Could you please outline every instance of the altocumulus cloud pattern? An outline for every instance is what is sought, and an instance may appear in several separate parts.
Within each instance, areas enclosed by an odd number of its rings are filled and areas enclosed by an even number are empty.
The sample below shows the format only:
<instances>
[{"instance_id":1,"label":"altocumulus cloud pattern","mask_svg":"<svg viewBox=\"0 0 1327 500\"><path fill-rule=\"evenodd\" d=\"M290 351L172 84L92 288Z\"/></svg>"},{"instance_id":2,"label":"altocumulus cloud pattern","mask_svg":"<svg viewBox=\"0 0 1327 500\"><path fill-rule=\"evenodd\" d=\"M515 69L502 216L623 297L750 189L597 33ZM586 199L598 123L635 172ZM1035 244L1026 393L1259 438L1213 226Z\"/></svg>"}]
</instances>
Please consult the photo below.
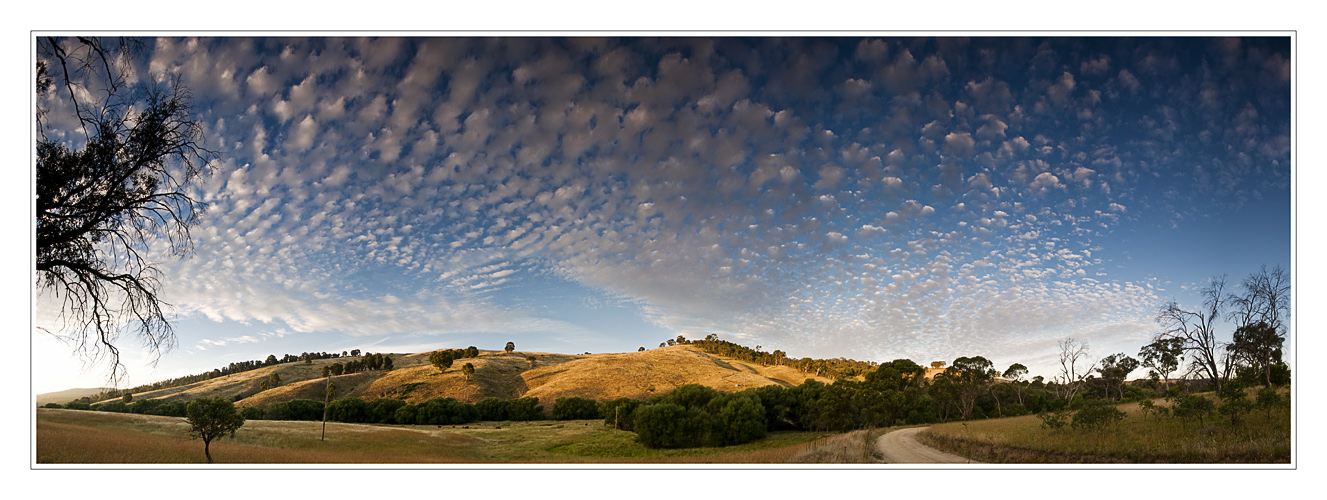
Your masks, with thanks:
<instances>
[{"instance_id":1,"label":"altocumulus cloud pattern","mask_svg":"<svg viewBox=\"0 0 1327 500\"><path fill-rule=\"evenodd\" d=\"M1290 51L1288 38L938 38L725 38L601 39L583 38L161 39L150 41L133 76L142 81L178 77L192 88L210 146L222 157L198 195L210 205L192 258L168 267L167 299L187 315L268 327L273 334L426 335L468 332L566 337L631 335L542 311L538 304L592 291L583 308L602 300L631 308L644 324L691 337L714 333L738 342L780 347L794 356L937 359L979 354L1006 362L1051 354L1058 338L1144 339L1158 303L1179 292L1140 256L1180 253L1186 245L1177 239L1124 247L1117 241L1132 230L1182 234L1222 213L1288 210L1290 183ZM1274 219L1279 232L1254 262L1289 264L1289 220ZM1202 268L1194 276L1254 270ZM207 349L227 342L205 339L192 347ZM623 350L650 343L630 337Z\"/></svg>"}]
</instances>

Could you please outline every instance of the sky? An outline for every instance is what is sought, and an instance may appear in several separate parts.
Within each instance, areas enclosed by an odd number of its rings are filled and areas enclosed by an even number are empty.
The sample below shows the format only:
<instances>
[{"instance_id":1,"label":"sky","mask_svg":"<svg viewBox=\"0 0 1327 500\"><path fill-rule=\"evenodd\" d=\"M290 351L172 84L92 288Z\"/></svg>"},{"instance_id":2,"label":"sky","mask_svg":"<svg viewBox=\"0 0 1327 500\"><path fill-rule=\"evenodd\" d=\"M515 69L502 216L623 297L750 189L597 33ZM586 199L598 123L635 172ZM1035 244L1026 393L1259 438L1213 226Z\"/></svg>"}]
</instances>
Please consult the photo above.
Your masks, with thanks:
<instances>
[{"instance_id":1,"label":"sky","mask_svg":"<svg viewBox=\"0 0 1327 500\"><path fill-rule=\"evenodd\" d=\"M1056 374L1057 341L1070 337L1088 342L1094 359L1119 352L1135 356L1159 329L1154 314L1168 300L1197 309L1199 289L1214 275L1228 274L1231 289L1262 265L1292 267L1291 44L1289 37L856 37L548 38L511 36L419 38L149 38L130 77L143 84L178 78L190 87L208 148L219 152L212 174L193 188L209 211L194 230L195 252L181 261L160 253L164 299L174 306L178 346L152 367L129 333L121 337L130 386L274 355L319 351L415 352L465 346L565 353L637 351L675 337L723 339L801 357L930 362L980 354L1001 370L1016 362L1049 379ZM104 386L105 367L87 366L49 335L33 332L33 391ZM36 297L35 326L52 325L53 304Z\"/></svg>"}]
</instances>

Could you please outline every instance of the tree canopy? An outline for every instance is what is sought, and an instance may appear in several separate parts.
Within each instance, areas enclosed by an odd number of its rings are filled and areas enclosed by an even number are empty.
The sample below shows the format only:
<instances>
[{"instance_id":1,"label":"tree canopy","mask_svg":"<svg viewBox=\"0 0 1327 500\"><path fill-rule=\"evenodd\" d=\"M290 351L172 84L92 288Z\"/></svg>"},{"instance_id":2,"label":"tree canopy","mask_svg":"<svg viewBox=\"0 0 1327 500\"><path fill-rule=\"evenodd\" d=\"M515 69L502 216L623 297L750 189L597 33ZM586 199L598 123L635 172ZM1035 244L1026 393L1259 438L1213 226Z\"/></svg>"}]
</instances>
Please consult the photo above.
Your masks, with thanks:
<instances>
[{"instance_id":1,"label":"tree canopy","mask_svg":"<svg viewBox=\"0 0 1327 500\"><path fill-rule=\"evenodd\" d=\"M78 353L94 361L108 360L112 381L125 374L117 344L121 330L133 329L154 360L176 345L173 329L166 316L170 306L158 296L163 275L156 265L165 254L181 258L192 250L191 231L206 207L191 194L190 185L207 174L209 162L216 155L204 148L202 128L190 112L190 90L173 78L163 82L128 77L135 39L118 39L118 43L93 37L42 37L37 40L36 131L36 277L38 293L61 302L57 324L42 328L61 337Z\"/></svg>"},{"instance_id":2,"label":"tree canopy","mask_svg":"<svg viewBox=\"0 0 1327 500\"><path fill-rule=\"evenodd\" d=\"M213 462L210 452L210 441L228 435L233 437L235 432L245 423L245 418L237 412L232 402L224 399L216 398L199 398L189 403L186 409L186 421L191 426L190 433L193 438L201 438L205 444L205 453L208 463Z\"/></svg>"}]
</instances>

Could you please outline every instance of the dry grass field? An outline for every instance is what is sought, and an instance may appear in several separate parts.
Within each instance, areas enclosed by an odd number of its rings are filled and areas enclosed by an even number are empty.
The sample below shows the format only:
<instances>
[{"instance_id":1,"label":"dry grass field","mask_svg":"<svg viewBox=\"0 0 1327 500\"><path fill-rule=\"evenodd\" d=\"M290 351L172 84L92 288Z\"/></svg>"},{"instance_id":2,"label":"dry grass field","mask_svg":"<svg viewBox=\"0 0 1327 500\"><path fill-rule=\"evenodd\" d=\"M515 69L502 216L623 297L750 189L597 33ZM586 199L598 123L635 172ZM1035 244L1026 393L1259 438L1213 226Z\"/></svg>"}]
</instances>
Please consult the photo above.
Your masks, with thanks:
<instances>
[{"instance_id":1,"label":"dry grass field","mask_svg":"<svg viewBox=\"0 0 1327 500\"><path fill-rule=\"evenodd\" d=\"M670 450L650 450L635 442L634 433L613 430L596 421L483 422L462 426L385 426L327 423L327 441L320 441L321 422L248 421L235 435L212 442L212 455L219 464L308 464L361 463L390 464L513 463L785 463L806 452L820 434L805 432L779 432L759 441L731 447ZM188 439L186 424L179 418L68 410L37 409L37 464L178 464L205 463L201 441Z\"/></svg>"},{"instance_id":2,"label":"dry grass field","mask_svg":"<svg viewBox=\"0 0 1327 500\"><path fill-rule=\"evenodd\" d=\"M337 389L335 398L358 397L368 400L390 397L416 404L438 397L451 397L471 404L489 397L508 399L525 396L537 397L548 411L557 398L575 396L603 400L621 397L642 398L665 393L681 385L694 382L727 392L773 384L795 386L810 378L830 384L829 378L817 377L783 366L767 367L704 353L694 346L680 345L638 352L577 355L526 352L480 351L480 357L458 360L443 373L427 363L429 353L391 354L395 369L388 371L368 371L332 377ZM321 377L322 367L346 360L342 358L278 364L184 386L134 394L135 399L189 400L201 397L239 398L236 405L264 407L276 402L298 399L322 400L326 379ZM260 392L259 385L275 372L282 382L275 388ZM475 374L468 380L461 368L466 363L474 364ZM525 357L535 357L533 368Z\"/></svg>"},{"instance_id":3,"label":"dry grass field","mask_svg":"<svg viewBox=\"0 0 1327 500\"><path fill-rule=\"evenodd\" d=\"M1213 415L1200 422L1145 414L1135 402L1117 406L1128 415L1122 422L1102 430L1084 431L1067 428L1056 430L1041 429L1041 419L1029 416L939 424L918 435L919 441L933 448L991 463L1291 463L1291 428L1288 408L1272 410L1270 418L1261 409L1245 414L1242 424L1231 426L1228 417Z\"/></svg>"}]
</instances>

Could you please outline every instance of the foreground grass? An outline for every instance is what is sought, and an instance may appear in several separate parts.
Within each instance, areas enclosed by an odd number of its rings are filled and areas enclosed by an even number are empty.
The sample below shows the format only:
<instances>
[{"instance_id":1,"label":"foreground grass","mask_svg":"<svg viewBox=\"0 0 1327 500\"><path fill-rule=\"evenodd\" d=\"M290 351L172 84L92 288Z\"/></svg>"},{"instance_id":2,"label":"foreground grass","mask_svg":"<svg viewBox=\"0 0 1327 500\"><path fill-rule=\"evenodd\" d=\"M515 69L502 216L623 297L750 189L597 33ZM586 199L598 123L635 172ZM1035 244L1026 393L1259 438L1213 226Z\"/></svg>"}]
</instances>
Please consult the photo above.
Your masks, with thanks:
<instances>
[{"instance_id":1,"label":"foreground grass","mask_svg":"<svg viewBox=\"0 0 1327 500\"><path fill-rule=\"evenodd\" d=\"M877 463L881 461L875 450L875 442L882 434L894 428L859 430L843 434L830 436L818 440L787 461L794 463L822 463L845 464Z\"/></svg>"},{"instance_id":2,"label":"foreground grass","mask_svg":"<svg viewBox=\"0 0 1327 500\"><path fill-rule=\"evenodd\" d=\"M386 426L328 423L325 442L320 440L321 422L305 422L250 420L234 436L212 442L211 451L217 463L371 463L382 464L447 463L784 463L808 449L821 434L808 432L778 432L756 442L731 447L660 450L647 449L636 442L634 433L611 430L598 421L484 422L462 426ZM37 409L37 464L71 464L205 463L201 441L188 439L188 426L179 418L67 410Z\"/></svg>"},{"instance_id":3,"label":"foreground grass","mask_svg":"<svg viewBox=\"0 0 1327 500\"><path fill-rule=\"evenodd\" d=\"M934 448L989 463L1289 463L1291 458L1290 418L1288 409L1273 410L1269 417L1262 411L1255 411L1245 415L1239 425L1231 425L1229 419L1213 415L1202 422L1145 415L1136 404L1125 404L1117 407L1128 415L1122 422L1102 430L1082 431L1069 428L1051 430L1041 429L1041 420L1034 416L1028 416L935 425L918 436L921 442Z\"/></svg>"}]
</instances>

